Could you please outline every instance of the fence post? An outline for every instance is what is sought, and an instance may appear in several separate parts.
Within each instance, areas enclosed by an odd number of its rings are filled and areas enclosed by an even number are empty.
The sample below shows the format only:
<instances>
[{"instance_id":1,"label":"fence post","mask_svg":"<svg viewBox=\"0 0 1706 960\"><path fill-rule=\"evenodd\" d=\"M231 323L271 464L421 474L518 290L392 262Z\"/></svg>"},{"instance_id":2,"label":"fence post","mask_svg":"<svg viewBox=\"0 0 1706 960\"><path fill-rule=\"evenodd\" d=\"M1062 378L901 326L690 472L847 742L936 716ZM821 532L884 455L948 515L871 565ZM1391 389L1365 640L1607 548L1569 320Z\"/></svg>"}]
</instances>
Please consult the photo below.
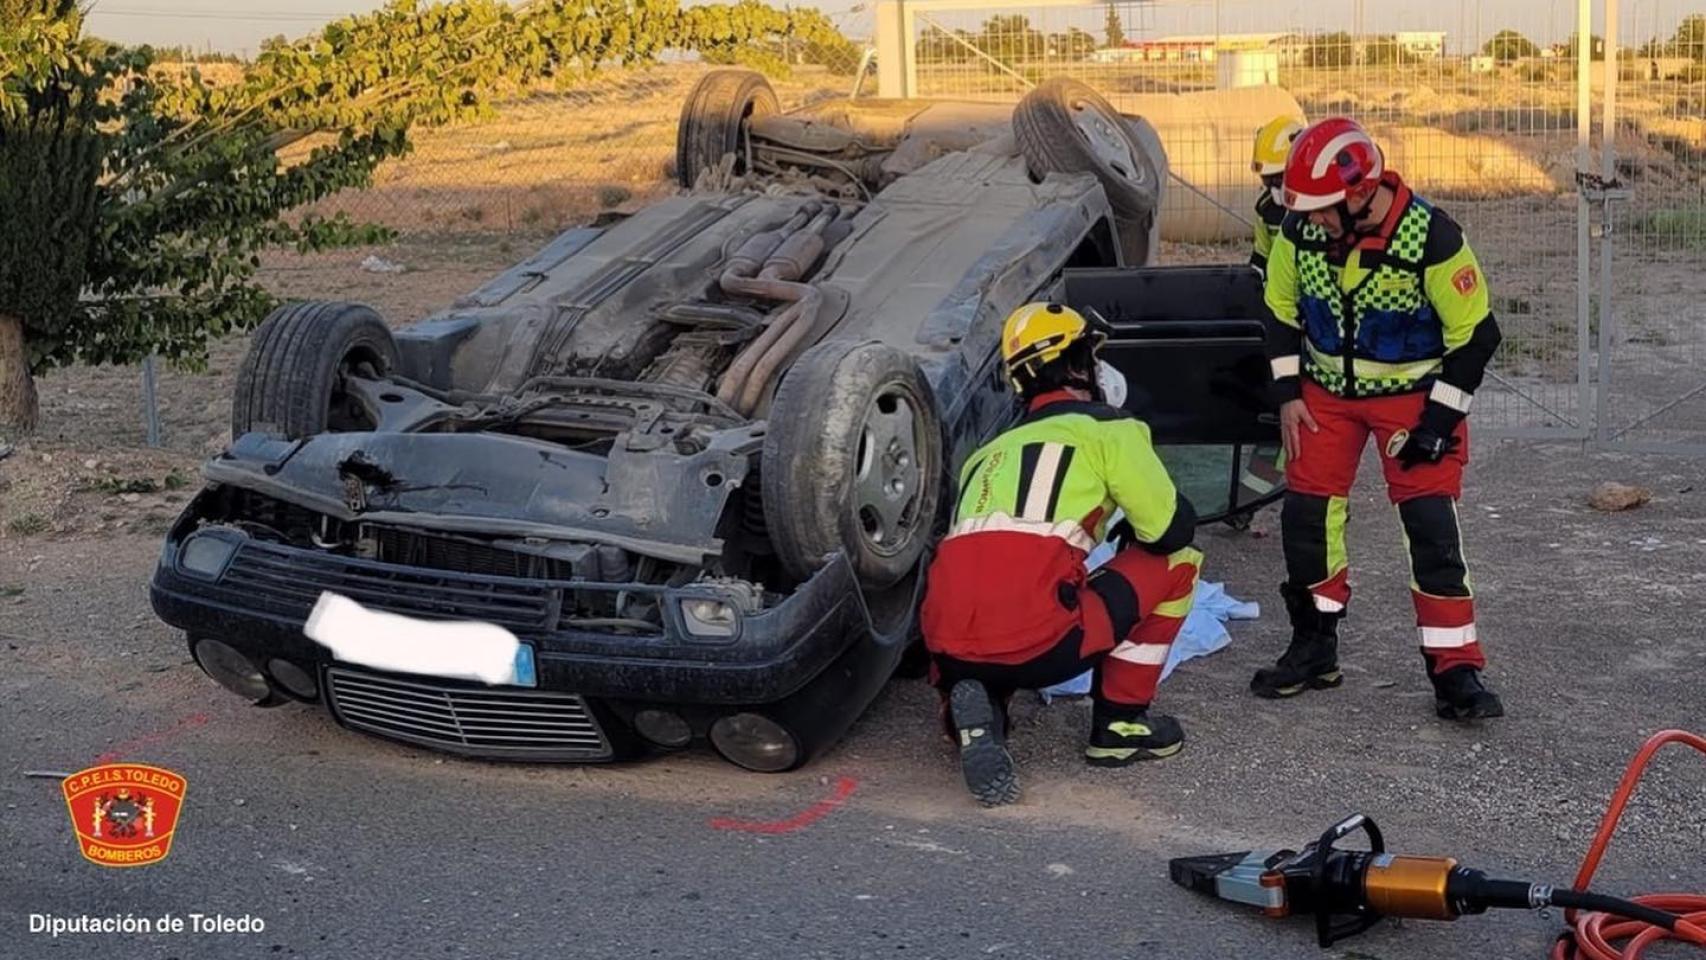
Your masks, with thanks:
<instances>
[{"instance_id":1,"label":"fence post","mask_svg":"<svg viewBox=\"0 0 1706 960\"><path fill-rule=\"evenodd\" d=\"M142 372L143 407L145 420L147 447L160 447L160 428L156 388L157 384L155 354L150 354L143 361Z\"/></svg>"},{"instance_id":2,"label":"fence post","mask_svg":"<svg viewBox=\"0 0 1706 960\"><path fill-rule=\"evenodd\" d=\"M1593 169L1590 146L1592 118L1591 109L1591 72L1592 0L1578 0L1577 61L1577 144L1576 157L1578 205L1577 231L1578 383L1577 417L1582 436L1586 439L1594 436L1586 418L1595 407L1589 396L1591 391L1589 359L1593 344L1590 338L1591 317L1590 292L1592 269L1590 246L1590 209L1584 179Z\"/></svg>"},{"instance_id":3,"label":"fence post","mask_svg":"<svg viewBox=\"0 0 1706 960\"><path fill-rule=\"evenodd\" d=\"M904 0L879 0L875 5L875 38L877 50L878 80L878 96L884 98L908 98L915 94L908 84L912 55L911 45L912 39L905 27L906 13Z\"/></svg>"},{"instance_id":4,"label":"fence post","mask_svg":"<svg viewBox=\"0 0 1706 960\"><path fill-rule=\"evenodd\" d=\"M1595 412L1595 436L1602 445L1611 439L1609 420L1609 401L1612 377L1612 352L1615 348L1615 308L1612 285L1614 232L1612 200L1608 192L1601 202L1601 281L1598 312L1599 332L1598 384ZM1615 141L1617 128L1616 91L1620 70L1617 49L1618 22L1618 0L1605 0L1604 63L1604 103L1602 121L1602 176L1605 189L1609 190L1616 177Z\"/></svg>"}]
</instances>

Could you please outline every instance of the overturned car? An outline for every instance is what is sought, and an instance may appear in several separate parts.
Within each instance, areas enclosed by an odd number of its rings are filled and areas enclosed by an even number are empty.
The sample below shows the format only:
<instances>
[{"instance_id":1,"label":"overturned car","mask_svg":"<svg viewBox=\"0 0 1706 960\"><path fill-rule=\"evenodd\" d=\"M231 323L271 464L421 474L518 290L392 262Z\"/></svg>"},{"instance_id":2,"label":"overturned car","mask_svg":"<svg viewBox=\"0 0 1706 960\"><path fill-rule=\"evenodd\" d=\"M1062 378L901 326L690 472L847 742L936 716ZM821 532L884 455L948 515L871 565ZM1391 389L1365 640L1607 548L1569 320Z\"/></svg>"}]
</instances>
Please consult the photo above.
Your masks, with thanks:
<instances>
[{"instance_id":1,"label":"overturned car","mask_svg":"<svg viewBox=\"0 0 1706 960\"><path fill-rule=\"evenodd\" d=\"M683 110L681 176L696 187L605 227L572 229L450 308L394 333L372 309L350 303L312 302L284 305L258 329L238 377L231 446L205 465L206 484L167 534L150 592L159 617L185 631L196 662L221 685L255 703L319 702L346 727L445 751L501 759L597 762L707 741L728 760L757 771L790 770L834 743L873 699L912 644L927 552L946 521L958 464L1017 413L998 361L997 336L1004 315L1027 300L1052 296L1101 310L1117 331L1106 350L1205 520L1243 517L1279 493L1266 447L1278 434L1265 405L1259 284L1247 268L1147 268L1164 159L1146 130L1077 83L1046 83L1017 107L1012 124L915 158L910 167L849 164L850 150L905 156L908 126L874 149L855 132L799 134L777 150L753 131L774 100L757 74L719 70L702 81ZM342 661L303 633L310 610L329 592L373 610L423 620L495 623L521 641L513 675L501 685Z\"/></svg>"}]
</instances>

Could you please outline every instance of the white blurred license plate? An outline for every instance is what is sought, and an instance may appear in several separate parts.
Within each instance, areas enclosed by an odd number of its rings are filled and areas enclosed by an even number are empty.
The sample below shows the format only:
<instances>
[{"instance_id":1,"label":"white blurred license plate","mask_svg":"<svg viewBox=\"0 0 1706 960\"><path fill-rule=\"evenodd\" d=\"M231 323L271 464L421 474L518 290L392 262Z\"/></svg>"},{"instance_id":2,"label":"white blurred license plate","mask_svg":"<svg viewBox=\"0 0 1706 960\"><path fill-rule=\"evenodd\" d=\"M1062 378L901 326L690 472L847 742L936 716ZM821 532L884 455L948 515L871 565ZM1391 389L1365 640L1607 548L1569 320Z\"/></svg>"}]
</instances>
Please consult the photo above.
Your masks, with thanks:
<instances>
[{"instance_id":1,"label":"white blurred license plate","mask_svg":"<svg viewBox=\"0 0 1706 960\"><path fill-rule=\"evenodd\" d=\"M303 629L306 636L329 649L338 661L389 671L483 682L490 685L537 686L534 649L501 626L477 621L434 621L367 609L355 601L333 592L322 592Z\"/></svg>"}]
</instances>

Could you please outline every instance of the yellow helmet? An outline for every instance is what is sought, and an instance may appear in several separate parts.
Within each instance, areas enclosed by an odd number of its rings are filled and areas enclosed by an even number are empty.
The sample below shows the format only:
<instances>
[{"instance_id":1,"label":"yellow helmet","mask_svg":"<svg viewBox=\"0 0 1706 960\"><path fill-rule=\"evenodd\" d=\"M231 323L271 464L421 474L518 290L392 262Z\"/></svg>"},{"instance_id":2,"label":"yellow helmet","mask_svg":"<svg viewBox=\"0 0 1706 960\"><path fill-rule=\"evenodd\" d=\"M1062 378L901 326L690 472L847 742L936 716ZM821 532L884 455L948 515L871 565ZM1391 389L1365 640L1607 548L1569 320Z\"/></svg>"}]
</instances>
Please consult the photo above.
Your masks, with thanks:
<instances>
[{"instance_id":1,"label":"yellow helmet","mask_svg":"<svg viewBox=\"0 0 1706 960\"><path fill-rule=\"evenodd\" d=\"M1294 116L1282 115L1274 118L1262 126L1257 132L1254 143L1251 166L1252 172L1262 176L1269 176L1283 174L1292 142L1304 128L1304 124Z\"/></svg>"},{"instance_id":2,"label":"yellow helmet","mask_svg":"<svg viewBox=\"0 0 1706 960\"><path fill-rule=\"evenodd\" d=\"M1075 309L1057 303L1033 302L1019 307L1006 320L1003 327L1001 347L1003 362L1009 379L1017 390L1021 386L1018 375L1021 371L1030 372L1058 358L1074 344L1088 337L1092 339L1092 350L1107 339L1105 323L1091 310L1089 318Z\"/></svg>"}]
</instances>

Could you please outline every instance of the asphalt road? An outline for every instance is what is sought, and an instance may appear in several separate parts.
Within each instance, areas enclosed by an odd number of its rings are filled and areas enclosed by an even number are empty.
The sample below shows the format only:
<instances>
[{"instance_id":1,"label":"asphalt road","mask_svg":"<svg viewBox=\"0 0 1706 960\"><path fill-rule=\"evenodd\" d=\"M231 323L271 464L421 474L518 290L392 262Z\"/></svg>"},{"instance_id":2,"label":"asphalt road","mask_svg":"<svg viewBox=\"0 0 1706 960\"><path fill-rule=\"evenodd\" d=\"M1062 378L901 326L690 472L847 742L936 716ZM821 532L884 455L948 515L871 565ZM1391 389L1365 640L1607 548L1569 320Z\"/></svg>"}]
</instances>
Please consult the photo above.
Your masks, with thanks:
<instances>
[{"instance_id":1,"label":"asphalt road","mask_svg":"<svg viewBox=\"0 0 1706 960\"><path fill-rule=\"evenodd\" d=\"M1352 559L1359 596L1346 632L1347 686L1287 703L1258 702L1243 689L1249 673L1284 644L1272 597L1280 566L1275 514L1258 517L1255 537L1219 529L1204 534L1208 577L1266 605L1264 620L1237 626L1231 649L1186 666L1163 687L1161 706L1179 714L1191 739L1177 759L1122 771L1091 771L1076 759L1088 713L1082 704L1022 707L1015 742L1027 794L1020 806L988 813L970 803L932 726L932 696L918 681L895 681L845 744L804 771L775 777L741 773L703 752L621 767L534 767L459 761L341 731L313 708L245 709L198 674L177 636L152 620L144 592L154 539L0 542L0 581L25 587L0 608L0 957L945 957L1318 957L1307 923L1270 921L1174 888L1165 877L1168 857L1303 842L1343 814L1362 809L1381 821L1393 848L1450 855L1502 873L1567 883L1623 764L1649 732L1672 725L1705 729L1706 516L1700 463L1584 456L1566 448L1500 446L1480 454L1463 517L1495 683L1512 716L1474 729L1434 720L1408 617L1396 520L1369 485L1352 505ZM190 786L170 857L130 871L99 868L79 858L57 782L25 771L80 769L107 752L181 772ZM1598 884L1608 892L1706 891L1706 759L1676 753L1644 784ZM1560 920L1521 913L1377 928L1331 955L1380 958L1543 957ZM159 918L162 914L260 918L255 933L32 935L31 915ZM1583 495L1600 478L1645 483L1657 497L1644 509L1610 516L1586 508Z\"/></svg>"}]
</instances>

